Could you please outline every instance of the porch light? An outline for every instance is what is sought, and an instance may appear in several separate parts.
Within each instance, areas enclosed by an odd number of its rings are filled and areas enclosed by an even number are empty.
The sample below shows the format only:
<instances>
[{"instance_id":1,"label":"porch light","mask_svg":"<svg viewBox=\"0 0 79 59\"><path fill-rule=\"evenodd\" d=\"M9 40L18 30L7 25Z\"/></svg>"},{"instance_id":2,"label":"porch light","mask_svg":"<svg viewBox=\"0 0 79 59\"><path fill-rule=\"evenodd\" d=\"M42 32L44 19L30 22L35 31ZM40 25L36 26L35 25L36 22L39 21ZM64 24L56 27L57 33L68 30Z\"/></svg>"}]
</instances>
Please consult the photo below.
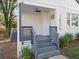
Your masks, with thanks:
<instances>
[{"instance_id":1,"label":"porch light","mask_svg":"<svg viewBox=\"0 0 79 59\"><path fill-rule=\"evenodd\" d=\"M35 12L42 12L36 8Z\"/></svg>"}]
</instances>

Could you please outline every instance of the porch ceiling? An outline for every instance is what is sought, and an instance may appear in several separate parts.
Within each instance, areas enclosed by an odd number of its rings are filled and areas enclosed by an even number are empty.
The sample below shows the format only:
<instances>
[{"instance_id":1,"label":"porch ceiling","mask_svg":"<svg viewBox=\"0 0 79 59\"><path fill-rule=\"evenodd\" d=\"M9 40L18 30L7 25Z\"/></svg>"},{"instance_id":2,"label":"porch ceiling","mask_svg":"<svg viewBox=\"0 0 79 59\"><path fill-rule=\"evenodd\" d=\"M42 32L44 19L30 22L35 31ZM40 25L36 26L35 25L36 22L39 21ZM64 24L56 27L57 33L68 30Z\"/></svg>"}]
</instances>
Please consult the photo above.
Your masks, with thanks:
<instances>
[{"instance_id":1,"label":"porch ceiling","mask_svg":"<svg viewBox=\"0 0 79 59\"><path fill-rule=\"evenodd\" d=\"M22 7L22 11L24 12L28 11L26 12L35 12L36 8L37 9L43 12L44 10L44 12L48 12L52 10L55 11L55 9L48 8L37 6L29 5L23 4Z\"/></svg>"}]
</instances>

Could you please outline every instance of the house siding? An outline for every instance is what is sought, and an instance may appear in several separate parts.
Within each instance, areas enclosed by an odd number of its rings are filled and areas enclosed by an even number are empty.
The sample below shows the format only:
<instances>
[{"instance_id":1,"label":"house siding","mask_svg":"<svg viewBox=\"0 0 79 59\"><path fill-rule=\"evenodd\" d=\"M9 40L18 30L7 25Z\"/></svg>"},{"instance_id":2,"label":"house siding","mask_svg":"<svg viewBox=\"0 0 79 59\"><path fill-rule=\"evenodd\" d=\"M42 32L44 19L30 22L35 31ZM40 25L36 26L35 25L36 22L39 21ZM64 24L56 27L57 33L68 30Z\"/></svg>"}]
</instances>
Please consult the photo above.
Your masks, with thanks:
<instances>
[{"instance_id":1,"label":"house siding","mask_svg":"<svg viewBox=\"0 0 79 59\"><path fill-rule=\"evenodd\" d=\"M60 8L58 7L62 8L66 8L76 10L78 10L79 8L78 4L74 1L76 0L18 0L18 3L24 2L22 3L27 4L35 5L39 6L37 5L42 6L46 5L49 6L47 5L51 6L47 8L51 8L50 7L52 8L54 6L55 7L57 7ZM34 3L36 4L33 4Z\"/></svg>"},{"instance_id":2,"label":"house siding","mask_svg":"<svg viewBox=\"0 0 79 59\"><path fill-rule=\"evenodd\" d=\"M62 35L66 34L67 33L72 33L73 35L77 33L78 32L79 32L78 28L79 30L79 26L74 28L68 26L67 23L67 13L78 14L79 14L79 11L72 10L68 9L60 8L58 9L59 13L59 17L58 15L59 18L58 19L62 19L61 20L61 27L60 24L60 20L59 21L58 23L59 27L58 25L59 29L58 27L59 31L59 34ZM79 24L79 20L78 18L78 22ZM60 28L61 28L61 29L60 30Z\"/></svg>"},{"instance_id":3,"label":"house siding","mask_svg":"<svg viewBox=\"0 0 79 59\"><path fill-rule=\"evenodd\" d=\"M47 0L23 0L21 1L19 0L18 3L23 2L25 4L34 5L42 7L52 8L53 10L53 8L56 9L56 17L55 15L56 19L55 17L56 22L57 23L55 23L58 28L58 32L60 35L64 35L66 33L73 33L74 34L78 32L79 30L78 31L79 27L78 25L78 27L74 29L75 28L69 28L67 25L67 13L79 14L79 5L77 4L75 0L49 0L51 1ZM60 25L60 20L59 20L61 17L61 26ZM60 30L60 26L61 28ZM52 21L52 23L53 23L53 22ZM40 31L40 33L41 33L41 32Z\"/></svg>"},{"instance_id":4,"label":"house siding","mask_svg":"<svg viewBox=\"0 0 79 59\"><path fill-rule=\"evenodd\" d=\"M57 30L60 36L66 34L66 33L72 33L74 35L75 33L79 32L79 26L75 28L68 27L68 25L67 25L67 13L79 14L79 5L75 2L75 0L18 0L18 3L22 3L23 2L23 4L26 4L26 5L35 5L35 6L40 6L40 7L47 7L47 8L56 9L56 13L55 13L55 23L54 24L55 24L55 26L57 26ZM22 19L24 19L24 20L22 20L22 26L26 26L27 25L27 26L32 26L35 23L35 25L34 25L35 26L35 28L37 28L37 29L35 29L38 34L44 34L44 35L48 35L49 32L49 23L51 23L51 26L53 24L52 20L50 21L50 20L47 20L46 18L43 18L44 20L40 19L41 17L39 15L34 16L34 15L27 12L22 12L22 16L23 16ZM17 47L19 48L17 50L18 50L18 56L19 56L19 51L21 51L21 47L26 46L27 45L28 47L31 48L31 41L30 40L29 41L26 41L24 42L24 45L21 44L23 42L19 41L20 38L19 38L19 35L18 35L18 40L17 40L18 43L17 43ZM45 17L47 17L48 15L45 14L42 14L42 15L45 15ZM78 22L79 22L79 19L78 19ZM19 26L19 23L18 23L18 26ZM50 18L48 17L48 19ZM42 25L41 23L43 23ZM62 24L60 25L60 23ZM37 26L35 26L36 24ZM29 16L29 15L31 15ZM34 19L32 20L32 19ZM60 20L61 19L61 21ZM38 25L38 24L40 24ZM31 16L31 17L30 17ZM44 16L43 17L44 17ZM46 20L45 20L46 19ZM40 25L40 26L39 26ZM42 27L41 26L42 26ZM40 28L41 27L41 28ZM19 30L19 29L18 29ZM18 32L19 32L19 31Z\"/></svg>"}]
</instances>

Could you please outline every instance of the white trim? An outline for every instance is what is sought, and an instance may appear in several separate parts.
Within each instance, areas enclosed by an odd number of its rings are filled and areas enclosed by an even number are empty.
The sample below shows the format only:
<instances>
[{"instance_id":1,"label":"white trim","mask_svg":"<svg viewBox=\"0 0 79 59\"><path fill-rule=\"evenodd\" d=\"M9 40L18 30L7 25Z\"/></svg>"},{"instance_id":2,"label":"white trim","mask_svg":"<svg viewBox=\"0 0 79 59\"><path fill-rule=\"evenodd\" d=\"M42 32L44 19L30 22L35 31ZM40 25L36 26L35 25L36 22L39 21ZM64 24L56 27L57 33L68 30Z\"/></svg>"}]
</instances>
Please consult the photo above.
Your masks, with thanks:
<instances>
[{"instance_id":1,"label":"white trim","mask_svg":"<svg viewBox=\"0 0 79 59\"><path fill-rule=\"evenodd\" d=\"M19 3L17 6L17 11L16 9L17 13L17 57L19 57L19 46L20 48L19 43L19 38L20 40L19 33Z\"/></svg>"},{"instance_id":2,"label":"white trim","mask_svg":"<svg viewBox=\"0 0 79 59\"><path fill-rule=\"evenodd\" d=\"M79 21L79 14L77 14L69 13L70 15L70 24L69 28L70 28L74 29L72 28L78 28L79 26L79 25L74 27L73 27L72 22L73 21L72 18L73 16L72 15L77 15L78 17L77 21L78 19ZM67 17L68 17L68 16L67 15ZM68 19L67 18L67 20L68 20ZM79 23L79 22L78 21L78 23ZM68 14L68 13L67 13L67 14Z\"/></svg>"},{"instance_id":3,"label":"white trim","mask_svg":"<svg viewBox=\"0 0 79 59\"><path fill-rule=\"evenodd\" d=\"M74 11L79 11L79 9L76 9L76 10L72 8L65 7L57 5L50 4L38 1L30 0L26 0L29 2L20 1L23 2L25 4L32 5L41 6L41 7L54 8L61 8L68 9Z\"/></svg>"}]
</instances>

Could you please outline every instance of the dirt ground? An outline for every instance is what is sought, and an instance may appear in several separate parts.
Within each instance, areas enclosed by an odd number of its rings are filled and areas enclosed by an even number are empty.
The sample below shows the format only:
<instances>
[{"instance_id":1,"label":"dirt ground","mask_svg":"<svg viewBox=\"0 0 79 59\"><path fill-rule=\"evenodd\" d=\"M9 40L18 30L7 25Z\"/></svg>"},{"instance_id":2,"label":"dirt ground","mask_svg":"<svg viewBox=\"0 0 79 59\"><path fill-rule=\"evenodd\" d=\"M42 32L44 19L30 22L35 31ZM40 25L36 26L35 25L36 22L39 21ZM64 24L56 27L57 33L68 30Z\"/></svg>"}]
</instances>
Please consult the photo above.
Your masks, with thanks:
<instances>
[{"instance_id":1,"label":"dirt ground","mask_svg":"<svg viewBox=\"0 0 79 59\"><path fill-rule=\"evenodd\" d=\"M79 46L79 40L75 39L76 40L72 40L72 42L66 47L70 47L68 48L72 47L71 48Z\"/></svg>"},{"instance_id":2,"label":"dirt ground","mask_svg":"<svg viewBox=\"0 0 79 59\"><path fill-rule=\"evenodd\" d=\"M71 48L78 47L79 45L79 40L75 39L76 40L72 40L72 42L70 42L66 47L59 49L61 50L61 54L64 54L63 50L64 52L64 48Z\"/></svg>"},{"instance_id":3,"label":"dirt ground","mask_svg":"<svg viewBox=\"0 0 79 59\"><path fill-rule=\"evenodd\" d=\"M5 43L0 43L0 47L2 47L2 49L0 51L0 59L18 59L16 58L17 50L16 42L7 42Z\"/></svg>"}]
</instances>

